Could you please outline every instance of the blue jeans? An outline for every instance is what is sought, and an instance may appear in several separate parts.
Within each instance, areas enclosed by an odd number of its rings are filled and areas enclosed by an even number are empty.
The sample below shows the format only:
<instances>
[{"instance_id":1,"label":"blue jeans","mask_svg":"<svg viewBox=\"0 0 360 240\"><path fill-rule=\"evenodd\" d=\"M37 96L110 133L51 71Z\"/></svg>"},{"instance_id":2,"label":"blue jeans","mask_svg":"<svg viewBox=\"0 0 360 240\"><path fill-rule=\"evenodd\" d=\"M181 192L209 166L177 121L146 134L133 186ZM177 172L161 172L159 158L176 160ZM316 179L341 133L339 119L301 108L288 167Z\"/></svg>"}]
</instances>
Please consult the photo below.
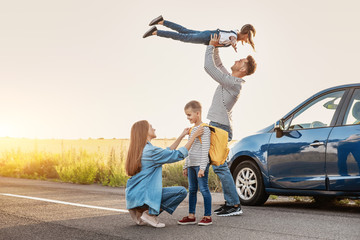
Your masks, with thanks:
<instances>
[{"instance_id":1,"label":"blue jeans","mask_svg":"<svg viewBox=\"0 0 360 240\"><path fill-rule=\"evenodd\" d=\"M225 160L224 164L217 166L212 165L214 171L218 176L220 179L222 186L224 196L226 203L226 205L230 206L234 206L235 205L240 204L240 202L239 197L237 193L235 184L229 168L228 167L227 163ZM232 130L229 126L213 122L211 120L210 125L213 126L220 128L228 132L228 134L229 132L228 141L231 141L232 137Z\"/></svg>"},{"instance_id":2,"label":"blue jeans","mask_svg":"<svg viewBox=\"0 0 360 240\"><path fill-rule=\"evenodd\" d=\"M199 178L198 175L200 168L199 166L191 166L187 168L188 172L189 192L189 213L194 214L195 214L196 205L197 201L197 196L198 186L199 186L201 194L203 195L204 203L204 216L211 216L211 205L212 199L208 184L208 183L209 164L206 168L205 172L204 177Z\"/></svg>"},{"instance_id":3,"label":"blue jeans","mask_svg":"<svg viewBox=\"0 0 360 240\"><path fill-rule=\"evenodd\" d=\"M176 186L174 187L170 187L162 188L162 195L160 209L164 210L170 214L172 214L181 202L185 199L187 195L187 191L184 187ZM157 215L156 211L155 213L150 207L149 210L149 214L153 215Z\"/></svg>"},{"instance_id":4,"label":"blue jeans","mask_svg":"<svg viewBox=\"0 0 360 240\"><path fill-rule=\"evenodd\" d=\"M165 19L163 25L167 27L176 31L178 32L174 32L170 31L157 30L157 36L168 38L172 38L172 39L181 41L186 42L198 44L203 44L208 45L211 37L214 33L218 33L218 30L209 31L209 30L205 31L201 31L191 30L186 28L182 26L166 20Z\"/></svg>"}]
</instances>

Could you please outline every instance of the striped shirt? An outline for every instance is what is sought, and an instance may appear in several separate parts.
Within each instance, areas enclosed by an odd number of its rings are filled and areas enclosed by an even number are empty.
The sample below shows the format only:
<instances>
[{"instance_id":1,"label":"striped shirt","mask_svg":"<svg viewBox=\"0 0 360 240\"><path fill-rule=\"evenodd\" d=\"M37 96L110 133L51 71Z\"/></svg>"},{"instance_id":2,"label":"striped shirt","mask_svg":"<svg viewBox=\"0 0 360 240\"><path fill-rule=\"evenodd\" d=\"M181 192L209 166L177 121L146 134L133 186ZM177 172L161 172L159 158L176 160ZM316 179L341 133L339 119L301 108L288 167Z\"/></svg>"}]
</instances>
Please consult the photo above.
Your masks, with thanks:
<instances>
[{"instance_id":1,"label":"striped shirt","mask_svg":"<svg viewBox=\"0 0 360 240\"><path fill-rule=\"evenodd\" d=\"M201 136L201 143L199 139L200 138L196 138L189 151L188 156L185 161L184 169L190 166L199 166L201 170L205 170L209 162L209 157L208 155L210 147L210 130L208 127L204 127L204 132ZM195 126L192 130L190 135L189 138L190 139L194 133L195 133L199 126Z\"/></svg>"},{"instance_id":2,"label":"striped shirt","mask_svg":"<svg viewBox=\"0 0 360 240\"><path fill-rule=\"evenodd\" d=\"M205 57L205 62L204 66L205 70L219 85L216 89L207 117L211 121L226 125L231 127L232 123L232 109L239 97L243 82L244 84L245 82L243 79L232 76L225 68L222 64L219 54L218 49L211 45L209 45L206 50Z\"/></svg>"}]
</instances>

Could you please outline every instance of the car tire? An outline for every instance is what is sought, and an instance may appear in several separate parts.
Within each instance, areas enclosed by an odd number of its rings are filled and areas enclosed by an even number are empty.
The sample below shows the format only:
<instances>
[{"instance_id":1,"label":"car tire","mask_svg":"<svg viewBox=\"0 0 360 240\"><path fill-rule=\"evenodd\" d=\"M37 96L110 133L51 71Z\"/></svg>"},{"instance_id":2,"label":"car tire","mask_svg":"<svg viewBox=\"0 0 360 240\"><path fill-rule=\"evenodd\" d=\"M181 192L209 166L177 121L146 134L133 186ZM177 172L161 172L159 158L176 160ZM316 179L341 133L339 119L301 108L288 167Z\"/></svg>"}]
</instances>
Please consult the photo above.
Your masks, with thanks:
<instances>
[{"instance_id":1,"label":"car tire","mask_svg":"<svg viewBox=\"0 0 360 240\"><path fill-rule=\"evenodd\" d=\"M260 205L264 204L267 200L269 196L265 191L261 172L256 164L252 161L247 160L240 163L235 169L233 173L233 177L238 195L239 195L240 201L242 205Z\"/></svg>"}]
</instances>

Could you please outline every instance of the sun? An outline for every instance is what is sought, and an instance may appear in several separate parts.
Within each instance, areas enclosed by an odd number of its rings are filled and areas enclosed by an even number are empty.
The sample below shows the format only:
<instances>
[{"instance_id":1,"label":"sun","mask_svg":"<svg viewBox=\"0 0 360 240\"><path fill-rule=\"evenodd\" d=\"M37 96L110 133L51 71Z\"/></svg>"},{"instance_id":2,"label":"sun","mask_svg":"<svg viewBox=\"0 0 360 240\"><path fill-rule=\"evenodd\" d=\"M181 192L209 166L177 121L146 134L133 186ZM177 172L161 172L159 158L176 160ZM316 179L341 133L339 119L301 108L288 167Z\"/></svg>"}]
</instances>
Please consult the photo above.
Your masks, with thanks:
<instances>
[{"instance_id":1,"label":"sun","mask_svg":"<svg viewBox=\"0 0 360 240\"><path fill-rule=\"evenodd\" d=\"M0 123L0 137L15 137L17 136L14 136L14 132L13 129L14 129L11 125Z\"/></svg>"}]
</instances>

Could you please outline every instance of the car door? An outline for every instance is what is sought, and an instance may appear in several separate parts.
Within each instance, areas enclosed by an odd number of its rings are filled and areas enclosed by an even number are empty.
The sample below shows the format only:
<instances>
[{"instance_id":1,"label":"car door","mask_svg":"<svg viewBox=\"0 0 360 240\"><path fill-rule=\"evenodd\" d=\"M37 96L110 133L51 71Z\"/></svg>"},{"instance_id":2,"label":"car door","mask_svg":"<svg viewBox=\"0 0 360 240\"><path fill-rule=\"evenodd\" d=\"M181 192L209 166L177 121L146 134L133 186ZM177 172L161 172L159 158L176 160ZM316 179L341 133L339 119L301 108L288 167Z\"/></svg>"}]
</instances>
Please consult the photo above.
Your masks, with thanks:
<instances>
[{"instance_id":1,"label":"car door","mask_svg":"<svg viewBox=\"0 0 360 240\"><path fill-rule=\"evenodd\" d=\"M347 106L343 111L344 114L340 115L338 123L339 126L334 127L331 133L327 144L326 161L326 167L329 180L329 190L340 191L360 191L360 115L360 89L354 89L354 91Z\"/></svg>"},{"instance_id":2,"label":"car door","mask_svg":"<svg viewBox=\"0 0 360 240\"><path fill-rule=\"evenodd\" d=\"M326 189L325 172L325 160L326 144L328 137L334 123L334 116L339 113L338 107L346 90L325 93L312 99L301 106L285 119L285 130L282 137L277 137L276 134L272 134L269 144L268 153L268 166L270 183L273 188L304 189L317 189L322 190Z\"/></svg>"}]
</instances>

